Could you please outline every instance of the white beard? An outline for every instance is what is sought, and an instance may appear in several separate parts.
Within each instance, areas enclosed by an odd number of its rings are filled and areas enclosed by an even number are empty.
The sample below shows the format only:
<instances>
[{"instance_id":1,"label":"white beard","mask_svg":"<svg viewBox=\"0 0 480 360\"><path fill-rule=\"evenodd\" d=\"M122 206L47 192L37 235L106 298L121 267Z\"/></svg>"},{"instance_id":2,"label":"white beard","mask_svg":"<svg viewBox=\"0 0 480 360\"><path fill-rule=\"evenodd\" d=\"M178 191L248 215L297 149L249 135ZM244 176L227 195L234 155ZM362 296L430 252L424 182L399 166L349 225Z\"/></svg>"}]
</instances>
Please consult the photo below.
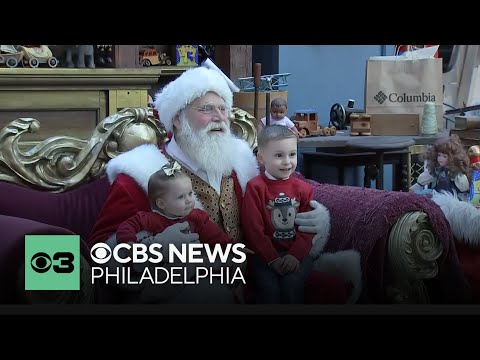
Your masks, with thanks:
<instances>
[{"instance_id":1,"label":"white beard","mask_svg":"<svg viewBox=\"0 0 480 360\"><path fill-rule=\"evenodd\" d=\"M230 130L229 124L222 122L210 122L204 129L196 131L192 129L187 117L181 111L180 118L180 128L175 135L176 140L184 152L196 163L203 169L216 176L227 176L231 174L233 170L234 158L234 148L235 142L232 141L234 137ZM211 134L210 131L219 128L223 128L223 134Z\"/></svg>"}]
</instances>

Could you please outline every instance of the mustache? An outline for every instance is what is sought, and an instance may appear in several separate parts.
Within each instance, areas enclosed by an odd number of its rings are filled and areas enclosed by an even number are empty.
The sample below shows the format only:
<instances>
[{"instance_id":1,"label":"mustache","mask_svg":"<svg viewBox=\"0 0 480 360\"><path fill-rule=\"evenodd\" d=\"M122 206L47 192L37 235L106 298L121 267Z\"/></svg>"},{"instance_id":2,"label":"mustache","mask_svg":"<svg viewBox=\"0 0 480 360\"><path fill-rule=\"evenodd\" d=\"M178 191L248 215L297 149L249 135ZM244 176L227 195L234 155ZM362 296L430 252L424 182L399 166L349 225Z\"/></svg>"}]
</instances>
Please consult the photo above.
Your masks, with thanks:
<instances>
[{"instance_id":1,"label":"mustache","mask_svg":"<svg viewBox=\"0 0 480 360\"><path fill-rule=\"evenodd\" d=\"M201 131L205 133L206 133L212 130L218 130L227 131L228 129L228 127L226 123L222 121L218 121L220 122L211 122Z\"/></svg>"}]
</instances>

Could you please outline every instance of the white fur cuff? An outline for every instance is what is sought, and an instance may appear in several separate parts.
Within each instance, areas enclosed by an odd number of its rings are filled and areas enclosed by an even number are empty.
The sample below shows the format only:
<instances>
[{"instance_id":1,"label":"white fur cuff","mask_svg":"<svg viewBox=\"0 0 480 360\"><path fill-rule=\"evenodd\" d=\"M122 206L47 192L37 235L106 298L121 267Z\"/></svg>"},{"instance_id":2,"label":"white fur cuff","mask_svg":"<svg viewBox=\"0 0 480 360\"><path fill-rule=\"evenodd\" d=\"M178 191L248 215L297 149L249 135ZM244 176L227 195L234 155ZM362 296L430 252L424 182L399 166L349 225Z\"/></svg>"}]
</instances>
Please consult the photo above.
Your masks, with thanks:
<instances>
[{"instance_id":1,"label":"white fur cuff","mask_svg":"<svg viewBox=\"0 0 480 360\"><path fill-rule=\"evenodd\" d=\"M322 253L314 263L314 270L321 272L327 273L340 278L346 282L350 282L353 286L351 294L348 300L348 303L353 304L357 302L362 291L362 282L361 259L360 253L357 251L352 249L337 252L335 253Z\"/></svg>"}]
</instances>

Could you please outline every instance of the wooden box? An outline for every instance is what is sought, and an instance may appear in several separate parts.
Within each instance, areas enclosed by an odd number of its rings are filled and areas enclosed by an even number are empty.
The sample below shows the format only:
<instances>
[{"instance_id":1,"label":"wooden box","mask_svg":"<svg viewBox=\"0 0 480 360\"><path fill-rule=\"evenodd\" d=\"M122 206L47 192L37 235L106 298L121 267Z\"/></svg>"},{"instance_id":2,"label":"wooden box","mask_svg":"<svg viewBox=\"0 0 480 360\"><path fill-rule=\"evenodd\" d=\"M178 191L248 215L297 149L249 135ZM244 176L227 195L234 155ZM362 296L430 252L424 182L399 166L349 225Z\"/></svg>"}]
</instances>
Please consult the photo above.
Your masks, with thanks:
<instances>
[{"instance_id":1,"label":"wooden box","mask_svg":"<svg viewBox=\"0 0 480 360\"><path fill-rule=\"evenodd\" d=\"M371 123L370 121L372 135L397 136L417 136L421 134L420 125L420 119L419 114L412 114L403 113L399 114L371 114Z\"/></svg>"},{"instance_id":2,"label":"wooden box","mask_svg":"<svg viewBox=\"0 0 480 360\"><path fill-rule=\"evenodd\" d=\"M469 147L475 145L480 145L480 129L461 130L455 129L451 129L450 131L450 135L454 134L458 135L462 143L465 147Z\"/></svg>"},{"instance_id":3,"label":"wooden box","mask_svg":"<svg viewBox=\"0 0 480 360\"><path fill-rule=\"evenodd\" d=\"M351 135L371 135L371 116L368 114L363 114L353 113L350 115L351 131Z\"/></svg>"}]
</instances>

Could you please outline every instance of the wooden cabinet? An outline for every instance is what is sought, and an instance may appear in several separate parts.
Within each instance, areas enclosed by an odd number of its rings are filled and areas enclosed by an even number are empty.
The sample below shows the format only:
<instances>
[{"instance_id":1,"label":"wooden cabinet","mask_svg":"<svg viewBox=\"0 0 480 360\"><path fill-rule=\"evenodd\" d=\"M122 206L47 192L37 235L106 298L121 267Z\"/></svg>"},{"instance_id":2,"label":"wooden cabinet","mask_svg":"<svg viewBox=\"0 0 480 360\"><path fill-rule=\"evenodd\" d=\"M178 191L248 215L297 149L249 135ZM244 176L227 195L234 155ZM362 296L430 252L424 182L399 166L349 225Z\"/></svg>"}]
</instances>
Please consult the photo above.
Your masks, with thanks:
<instances>
[{"instance_id":1,"label":"wooden cabinet","mask_svg":"<svg viewBox=\"0 0 480 360\"><path fill-rule=\"evenodd\" d=\"M145 69L91 69L43 68L0 68L0 129L12 120L22 117L33 117L40 121L40 129L36 132L28 135L23 138L28 141L36 142L51 136L67 134L84 139L89 138L96 125L106 117L125 107L147 107L147 95L152 86L156 85L163 75L170 76L184 72L184 68L169 68L157 67Z\"/></svg>"}]
</instances>

